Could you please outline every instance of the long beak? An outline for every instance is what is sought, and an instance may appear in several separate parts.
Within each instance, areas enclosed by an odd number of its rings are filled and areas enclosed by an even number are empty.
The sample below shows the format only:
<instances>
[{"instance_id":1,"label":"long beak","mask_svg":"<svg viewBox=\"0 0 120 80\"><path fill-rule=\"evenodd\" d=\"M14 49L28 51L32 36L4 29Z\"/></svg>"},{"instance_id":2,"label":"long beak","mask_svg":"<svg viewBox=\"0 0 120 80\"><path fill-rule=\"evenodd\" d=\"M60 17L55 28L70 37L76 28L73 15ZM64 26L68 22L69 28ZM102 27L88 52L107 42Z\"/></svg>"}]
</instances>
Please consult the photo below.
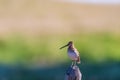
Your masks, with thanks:
<instances>
[{"instance_id":1,"label":"long beak","mask_svg":"<svg viewBox=\"0 0 120 80\"><path fill-rule=\"evenodd\" d=\"M64 48L68 46L68 44L64 46L60 48L60 49Z\"/></svg>"}]
</instances>

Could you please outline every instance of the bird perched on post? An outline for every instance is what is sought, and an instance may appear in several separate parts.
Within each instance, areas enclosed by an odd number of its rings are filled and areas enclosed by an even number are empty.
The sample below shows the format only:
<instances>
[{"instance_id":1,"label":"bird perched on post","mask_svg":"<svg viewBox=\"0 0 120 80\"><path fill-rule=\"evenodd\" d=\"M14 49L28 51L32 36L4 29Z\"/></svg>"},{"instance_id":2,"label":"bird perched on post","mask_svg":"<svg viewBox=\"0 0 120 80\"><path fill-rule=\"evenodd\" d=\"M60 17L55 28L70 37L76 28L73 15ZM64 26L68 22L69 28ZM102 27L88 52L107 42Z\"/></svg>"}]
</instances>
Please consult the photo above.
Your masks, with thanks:
<instances>
[{"instance_id":1,"label":"bird perched on post","mask_svg":"<svg viewBox=\"0 0 120 80\"><path fill-rule=\"evenodd\" d=\"M61 49L68 46L68 51L67 49L68 55L73 62L74 60L74 64L72 61L72 65L74 65L75 64L76 66L76 62L79 63L80 63L80 60L79 53L75 47L74 46L73 41L69 41L68 44L60 48Z\"/></svg>"}]
</instances>

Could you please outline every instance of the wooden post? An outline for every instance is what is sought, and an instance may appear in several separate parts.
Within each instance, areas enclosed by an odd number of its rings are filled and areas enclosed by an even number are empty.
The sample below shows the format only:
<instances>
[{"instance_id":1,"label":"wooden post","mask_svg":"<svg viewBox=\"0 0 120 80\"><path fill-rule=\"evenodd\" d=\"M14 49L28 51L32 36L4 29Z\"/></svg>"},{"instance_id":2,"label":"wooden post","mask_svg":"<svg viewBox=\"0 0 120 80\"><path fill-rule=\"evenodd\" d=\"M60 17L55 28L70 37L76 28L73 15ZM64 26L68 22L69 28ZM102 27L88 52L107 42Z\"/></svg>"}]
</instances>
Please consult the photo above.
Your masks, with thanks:
<instances>
[{"instance_id":1,"label":"wooden post","mask_svg":"<svg viewBox=\"0 0 120 80\"><path fill-rule=\"evenodd\" d=\"M81 80L82 76L81 72L80 71L78 66L76 65L72 65L74 66L70 66L67 70L65 76L65 80Z\"/></svg>"}]
</instances>

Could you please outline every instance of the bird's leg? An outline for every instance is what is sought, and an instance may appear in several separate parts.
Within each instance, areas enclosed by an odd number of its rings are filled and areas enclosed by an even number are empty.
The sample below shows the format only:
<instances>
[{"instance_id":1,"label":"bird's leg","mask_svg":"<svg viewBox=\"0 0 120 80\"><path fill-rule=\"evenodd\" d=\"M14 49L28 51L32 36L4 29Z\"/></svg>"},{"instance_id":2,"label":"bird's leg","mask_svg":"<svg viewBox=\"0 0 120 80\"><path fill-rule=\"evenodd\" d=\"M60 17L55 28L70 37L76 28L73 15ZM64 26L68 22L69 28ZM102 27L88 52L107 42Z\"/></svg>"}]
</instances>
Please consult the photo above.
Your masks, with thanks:
<instances>
[{"instance_id":1,"label":"bird's leg","mask_svg":"<svg viewBox=\"0 0 120 80\"><path fill-rule=\"evenodd\" d=\"M71 66L73 67L74 66L74 62L73 60Z\"/></svg>"},{"instance_id":2,"label":"bird's leg","mask_svg":"<svg viewBox=\"0 0 120 80\"><path fill-rule=\"evenodd\" d=\"M75 59L74 64L76 67L76 61Z\"/></svg>"},{"instance_id":3,"label":"bird's leg","mask_svg":"<svg viewBox=\"0 0 120 80\"><path fill-rule=\"evenodd\" d=\"M76 66L76 60L72 60L72 65L71 63L72 68L74 66Z\"/></svg>"}]
</instances>

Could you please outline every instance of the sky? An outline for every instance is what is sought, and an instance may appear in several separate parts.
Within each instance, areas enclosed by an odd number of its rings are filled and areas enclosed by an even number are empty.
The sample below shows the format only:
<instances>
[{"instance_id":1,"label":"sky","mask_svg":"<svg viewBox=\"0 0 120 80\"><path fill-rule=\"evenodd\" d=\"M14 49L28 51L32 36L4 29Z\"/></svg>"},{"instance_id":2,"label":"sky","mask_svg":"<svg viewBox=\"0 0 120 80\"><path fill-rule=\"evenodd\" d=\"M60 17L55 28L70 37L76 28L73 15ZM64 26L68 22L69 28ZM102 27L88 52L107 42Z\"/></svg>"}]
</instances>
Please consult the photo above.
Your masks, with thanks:
<instances>
[{"instance_id":1,"label":"sky","mask_svg":"<svg viewBox=\"0 0 120 80\"><path fill-rule=\"evenodd\" d=\"M74 2L77 3L75 2L79 3L78 2L82 3L86 3L97 4L120 4L120 0L64 0L62 1L69 2Z\"/></svg>"}]
</instances>

